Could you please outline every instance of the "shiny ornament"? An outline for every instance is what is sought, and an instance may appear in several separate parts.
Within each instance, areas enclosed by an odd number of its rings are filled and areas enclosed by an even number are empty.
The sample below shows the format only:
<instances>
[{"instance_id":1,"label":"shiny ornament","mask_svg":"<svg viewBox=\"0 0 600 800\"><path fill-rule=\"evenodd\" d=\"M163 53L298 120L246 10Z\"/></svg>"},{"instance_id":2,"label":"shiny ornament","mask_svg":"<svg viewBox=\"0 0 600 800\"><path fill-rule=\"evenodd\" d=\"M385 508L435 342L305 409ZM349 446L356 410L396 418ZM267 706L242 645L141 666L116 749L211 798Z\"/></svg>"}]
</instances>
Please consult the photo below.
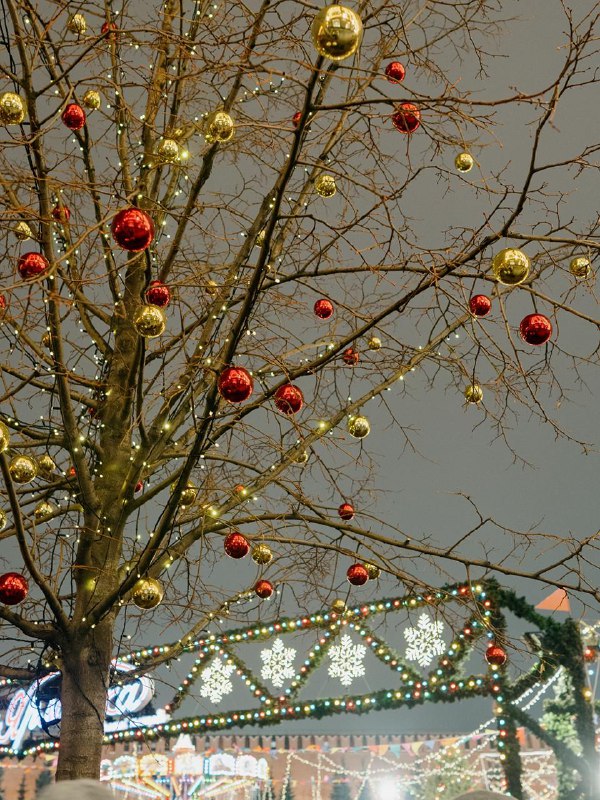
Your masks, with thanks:
<instances>
[{"instance_id":1,"label":"shiny ornament","mask_svg":"<svg viewBox=\"0 0 600 800\"><path fill-rule=\"evenodd\" d=\"M105 37L110 41L115 41L117 37L117 33L116 33L118 29L116 23L112 22L105 21L101 27L101 35L106 36L104 35L109 34Z\"/></svg>"},{"instance_id":2,"label":"shiny ornament","mask_svg":"<svg viewBox=\"0 0 600 800\"><path fill-rule=\"evenodd\" d=\"M294 463L302 465L308 462L309 458L309 451L307 450L302 450L294 459Z\"/></svg>"},{"instance_id":3,"label":"shiny ornament","mask_svg":"<svg viewBox=\"0 0 600 800\"><path fill-rule=\"evenodd\" d=\"M333 61L340 61L353 55L357 50L361 43L363 28L360 17L352 10L341 5L331 5L320 10L314 18L311 28L311 34L314 46L320 55Z\"/></svg>"},{"instance_id":4,"label":"shiny ornament","mask_svg":"<svg viewBox=\"0 0 600 800\"><path fill-rule=\"evenodd\" d=\"M321 298L315 302L314 307L314 312L316 316L323 320L328 319L334 314L334 307L333 303L329 299Z\"/></svg>"},{"instance_id":5,"label":"shiny ornament","mask_svg":"<svg viewBox=\"0 0 600 800\"><path fill-rule=\"evenodd\" d=\"M163 308L167 307L171 301L171 293L169 287L160 281L158 280L152 280L149 284L145 292L145 297L146 303Z\"/></svg>"},{"instance_id":6,"label":"shiny ornament","mask_svg":"<svg viewBox=\"0 0 600 800\"><path fill-rule=\"evenodd\" d=\"M482 294L472 295L469 301L469 311L476 317L485 317L491 310L492 304L491 299L487 296Z\"/></svg>"},{"instance_id":7,"label":"shiny ornament","mask_svg":"<svg viewBox=\"0 0 600 800\"><path fill-rule=\"evenodd\" d=\"M350 583L355 586L360 586L365 584L369 579L368 573L363 564L355 563L348 568L347 573L347 578Z\"/></svg>"},{"instance_id":8,"label":"shiny ornament","mask_svg":"<svg viewBox=\"0 0 600 800\"><path fill-rule=\"evenodd\" d=\"M210 296L216 296L218 292L218 284L213 280L208 280L207 285L206 283L205 289L206 293Z\"/></svg>"},{"instance_id":9,"label":"shiny ornament","mask_svg":"<svg viewBox=\"0 0 600 800\"><path fill-rule=\"evenodd\" d=\"M388 80L393 83L399 83L403 81L405 77L406 73L405 68L401 62L397 61L393 61L388 63L385 69L385 74Z\"/></svg>"},{"instance_id":10,"label":"shiny ornament","mask_svg":"<svg viewBox=\"0 0 600 800\"><path fill-rule=\"evenodd\" d=\"M5 295L1 294L0 295L0 314L6 310L8 306L8 302Z\"/></svg>"},{"instance_id":11,"label":"shiny ornament","mask_svg":"<svg viewBox=\"0 0 600 800\"><path fill-rule=\"evenodd\" d=\"M98 91L92 89L88 89L84 94L82 100L83 104L90 110L96 110L100 108L101 104L101 97Z\"/></svg>"},{"instance_id":12,"label":"shiny ornament","mask_svg":"<svg viewBox=\"0 0 600 800\"><path fill-rule=\"evenodd\" d=\"M348 432L355 438L362 439L369 435L371 428L369 420L363 416L357 416L349 419L347 425Z\"/></svg>"},{"instance_id":13,"label":"shiny ornament","mask_svg":"<svg viewBox=\"0 0 600 800\"><path fill-rule=\"evenodd\" d=\"M132 207L120 210L113 219L111 226L111 233L116 243L122 248L130 252L140 252L146 249L153 240L155 231L152 218L144 211L137 208Z\"/></svg>"},{"instance_id":14,"label":"shiny ornament","mask_svg":"<svg viewBox=\"0 0 600 800\"><path fill-rule=\"evenodd\" d=\"M274 588L270 581L264 579L260 579L255 585L254 590L257 596L262 599L267 599L271 597L274 591Z\"/></svg>"},{"instance_id":15,"label":"shiny ornament","mask_svg":"<svg viewBox=\"0 0 600 800\"><path fill-rule=\"evenodd\" d=\"M487 648L485 652L485 661L491 666L503 666L506 662L508 657L506 652L499 644L492 643Z\"/></svg>"},{"instance_id":16,"label":"shiny ornament","mask_svg":"<svg viewBox=\"0 0 600 800\"><path fill-rule=\"evenodd\" d=\"M341 519L345 521L349 521L353 519L355 515L355 511L353 506L349 503L344 503L339 506L337 511L338 515Z\"/></svg>"},{"instance_id":17,"label":"shiny ornament","mask_svg":"<svg viewBox=\"0 0 600 800\"><path fill-rule=\"evenodd\" d=\"M349 346L342 354L342 358L345 364L349 366L355 366L359 361L359 353Z\"/></svg>"},{"instance_id":18,"label":"shiny ornament","mask_svg":"<svg viewBox=\"0 0 600 800\"><path fill-rule=\"evenodd\" d=\"M581 257L576 257L571 260L569 266L569 270L576 278L583 279L588 278L592 269L590 258L579 256Z\"/></svg>"},{"instance_id":19,"label":"shiny ornament","mask_svg":"<svg viewBox=\"0 0 600 800\"><path fill-rule=\"evenodd\" d=\"M66 474L68 478L76 478L77 474L76 469L74 466L70 466L68 469Z\"/></svg>"},{"instance_id":20,"label":"shiny ornament","mask_svg":"<svg viewBox=\"0 0 600 800\"><path fill-rule=\"evenodd\" d=\"M69 32L79 35L85 34L87 27L87 22L84 16L80 13L76 13L69 18L67 25Z\"/></svg>"},{"instance_id":21,"label":"shiny ornament","mask_svg":"<svg viewBox=\"0 0 600 800\"><path fill-rule=\"evenodd\" d=\"M520 335L524 342L531 345L543 345L548 341L552 333L552 325L549 319L545 315L534 313L524 317L520 324L519 329Z\"/></svg>"},{"instance_id":22,"label":"shiny ornament","mask_svg":"<svg viewBox=\"0 0 600 800\"><path fill-rule=\"evenodd\" d=\"M65 108L61 116L61 120L66 127L73 131L81 130L86 122L86 116L85 111L78 103L69 103Z\"/></svg>"},{"instance_id":23,"label":"shiny ornament","mask_svg":"<svg viewBox=\"0 0 600 800\"><path fill-rule=\"evenodd\" d=\"M292 384L287 384L278 388L274 395L275 404L278 410L285 414L290 415L294 414L301 410L304 400L302 392L298 387Z\"/></svg>"},{"instance_id":24,"label":"shiny ornament","mask_svg":"<svg viewBox=\"0 0 600 800\"><path fill-rule=\"evenodd\" d=\"M34 516L36 521L40 522L44 521L48 519L53 515L56 510L55 506L46 500L41 500L36 506L34 510Z\"/></svg>"},{"instance_id":25,"label":"shiny ornament","mask_svg":"<svg viewBox=\"0 0 600 800\"><path fill-rule=\"evenodd\" d=\"M162 139L159 144L156 151L159 158L168 163L175 162L179 156L179 144L173 139Z\"/></svg>"},{"instance_id":26,"label":"shiny ornament","mask_svg":"<svg viewBox=\"0 0 600 800\"><path fill-rule=\"evenodd\" d=\"M392 116L392 122L395 128L401 133L410 134L417 130L421 123L421 113L418 107L412 103L406 102L401 104L397 111Z\"/></svg>"},{"instance_id":27,"label":"shiny ornament","mask_svg":"<svg viewBox=\"0 0 600 800\"><path fill-rule=\"evenodd\" d=\"M299 125L302 117L302 111L298 111L293 115L292 120L293 124L296 129Z\"/></svg>"},{"instance_id":28,"label":"shiny ornament","mask_svg":"<svg viewBox=\"0 0 600 800\"><path fill-rule=\"evenodd\" d=\"M367 562L366 561L363 565L368 574L369 580L375 580L379 578L381 574L381 569L377 565Z\"/></svg>"},{"instance_id":29,"label":"shiny ornament","mask_svg":"<svg viewBox=\"0 0 600 800\"><path fill-rule=\"evenodd\" d=\"M205 138L207 142L212 143L216 142L223 143L231 140L234 134L234 123L232 117L224 111L217 111L210 114L205 121Z\"/></svg>"},{"instance_id":30,"label":"shiny ornament","mask_svg":"<svg viewBox=\"0 0 600 800\"><path fill-rule=\"evenodd\" d=\"M10 461L9 470L12 480L18 484L23 484L31 482L37 477L38 471L37 463L32 457L25 455L17 455Z\"/></svg>"},{"instance_id":31,"label":"shiny ornament","mask_svg":"<svg viewBox=\"0 0 600 800\"><path fill-rule=\"evenodd\" d=\"M50 478L56 469L56 464L49 454L44 454L37 460L39 474L46 478Z\"/></svg>"},{"instance_id":32,"label":"shiny ornament","mask_svg":"<svg viewBox=\"0 0 600 800\"><path fill-rule=\"evenodd\" d=\"M345 614L347 607L345 601L339 598L337 598L332 602L331 607L332 611L338 614Z\"/></svg>"},{"instance_id":33,"label":"shiny ornament","mask_svg":"<svg viewBox=\"0 0 600 800\"><path fill-rule=\"evenodd\" d=\"M133 325L137 333L144 338L155 338L161 335L164 331L166 327L166 316L164 311L159 307L155 305L142 305L136 311L133 320Z\"/></svg>"},{"instance_id":34,"label":"shiny ornament","mask_svg":"<svg viewBox=\"0 0 600 800\"><path fill-rule=\"evenodd\" d=\"M227 401L231 403L238 403L243 402L249 398L253 391L253 381L252 377L248 371L242 367L231 366L224 369L221 373L218 380L218 390L221 396Z\"/></svg>"},{"instance_id":35,"label":"shiny ornament","mask_svg":"<svg viewBox=\"0 0 600 800\"><path fill-rule=\"evenodd\" d=\"M66 206L57 204L53 209L51 213L53 219L58 222L65 224L69 222L71 215L70 209Z\"/></svg>"},{"instance_id":36,"label":"shiny ornament","mask_svg":"<svg viewBox=\"0 0 600 800\"><path fill-rule=\"evenodd\" d=\"M368 340L367 344L369 350L376 351L382 348L382 342L379 337L373 336Z\"/></svg>"},{"instance_id":37,"label":"shiny ornament","mask_svg":"<svg viewBox=\"0 0 600 800\"><path fill-rule=\"evenodd\" d=\"M29 589L28 583L24 576L15 572L9 572L0 576L0 603L7 605L15 605L21 603L27 597Z\"/></svg>"},{"instance_id":38,"label":"shiny ornament","mask_svg":"<svg viewBox=\"0 0 600 800\"><path fill-rule=\"evenodd\" d=\"M5 126L11 124L19 124L23 122L26 114L26 110L25 105L22 99L19 95L12 92L5 92L0 95L0 124Z\"/></svg>"},{"instance_id":39,"label":"shiny ornament","mask_svg":"<svg viewBox=\"0 0 600 800\"><path fill-rule=\"evenodd\" d=\"M496 279L503 285L512 286L518 285L527 279L530 269L530 260L526 254L520 250L512 248L507 248L502 250L494 256L492 263L492 271Z\"/></svg>"},{"instance_id":40,"label":"shiny ornament","mask_svg":"<svg viewBox=\"0 0 600 800\"><path fill-rule=\"evenodd\" d=\"M153 578L141 578L134 584L131 597L134 603L139 609L146 610L152 610L160 604L163 598L164 592L163 588L160 582Z\"/></svg>"},{"instance_id":41,"label":"shiny ornament","mask_svg":"<svg viewBox=\"0 0 600 800\"><path fill-rule=\"evenodd\" d=\"M467 173L473 168L474 164L474 159L470 154L466 152L462 152L457 155L454 162L456 168L459 172L463 173Z\"/></svg>"},{"instance_id":42,"label":"shiny ornament","mask_svg":"<svg viewBox=\"0 0 600 800\"><path fill-rule=\"evenodd\" d=\"M4 423L0 422L0 453L5 452L10 444L10 433L8 427Z\"/></svg>"},{"instance_id":43,"label":"shiny ornament","mask_svg":"<svg viewBox=\"0 0 600 800\"><path fill-rule=\"evenodd\" d=\"M464 394L465 398L468 403L474 404L478 404L482 401L483 397L483 391L480 385L475 383L466 387Z\"/></svg>"},{"instance_id":44,"label":"shiny ornament","mask_svg":"<svg viewBox=\"0 0 600 800\"><path fill-rule=\"evenodd\" d=\"M144 486L144 481L140 480L136 482L134 489L134 494L138 494L143 490Z\"/></svg>"},{"instance_id":45,"label":"shiny ornament","mask_svg":"<svg viewBox=\"0 0 600 800\"><path fill-rule=\"evenodd\" d=\"M179 498L179 502L182 507L190 507L196 500L198 492L197 487L190 481L188 481L185 487L181 491ZM171 484L171 492L175 491L176 484Z\"/></svg>"},{"instance_id":46,"label":"shiny ornament","mask_svg":"<svg viewBox=\"0 0 600 800\"><path fill-rule=\"evenodd\" d=\"M50 332L46 332L42 337L41 342L43 346L50 350L51 350L52 346L52 337Z\"/></svg>"},{"instance_id":47,"label":"shiny ornament","mask_svg":"<svg viewBox=\"0 0 600 800\"><path fill-rule=\"evenodd\" d=\"M255 244L256 247L262 247L265 241L266 235L266 229L261 229L263 230L260 230L256 237Z\"/></svg>"},{"instance_id":48,"label":"shiny ornament","mask_svg":"<svg viewBox=\"0 0 600 800\"><path fill-rule=\"evenodd\" d=\"M252 558L255 563L259 565L265 565L271 562L273 555L271 550L269 546L263 543L259 543L259 544L252 548Z\"/></svg>"},{"instance_id":49,"label":"shiny ornament","mask_svg":"<svg viewBox=\"0 0 600 800\"><path fill-rule=\"evenodd\" d=\"M250 546L246 538L240 532L232 532L224 539L224 548L227 555L235 559L240 559L246 556L250 550Z\"/></svg>"},{"instance_id":50,"label":"shiny ornament","mask_svg":"<svg viewBox=\"0 0 600 800\"><path fill-rule=\"evenodd\" d=\"M316 192L322 197L329 198L335 195L337 190L336 185L335 178L328 174L321 174L316 179L314 184Z\"/></svg>"},{"instance_id":51,"label":"shiny ornament","mask_svg":"<svg viewBox=\"0 0 600 800\"><path fill-rule=\"evenodd\" d=\"M583 657L585 661L589 663L595 661L598 653L598 648L593 646L586 646L583 651Z\"/></svg>"},{"instance_id":52,"label":"shiny ornament","mask_svg":"<svg viewBox=\"0 0 600 800\"><path fill-rule=\"evenodd\" d=\"M0 531L4 530L6 528L7 522L7 518L6 514L3 509L0 509Z\"/></svg>"},{"instance_id":53,"label":"shiny ornament","mask_svg":"<svg viewBox=\"0 0 600 800\"><path fill-rule=\"evenodd\" d=\"M14 229L14 233L20 241L24 241L28 239L32 238L32 232L31 228L27 222L20 220L16 225Z\"/></svg>"},{"instance_id":54,"label":"shiny ornament","mask_svg":"<svg viewBox=\"0 0 600 800\"><path fill-rule=\"evenodd\" d=\"M26 279L38 277L46 271L49 267L49 262L42 254L34 252L29 252L20 256L17 264L17 268L21 278Z\"/></svg>"}]
</instances>

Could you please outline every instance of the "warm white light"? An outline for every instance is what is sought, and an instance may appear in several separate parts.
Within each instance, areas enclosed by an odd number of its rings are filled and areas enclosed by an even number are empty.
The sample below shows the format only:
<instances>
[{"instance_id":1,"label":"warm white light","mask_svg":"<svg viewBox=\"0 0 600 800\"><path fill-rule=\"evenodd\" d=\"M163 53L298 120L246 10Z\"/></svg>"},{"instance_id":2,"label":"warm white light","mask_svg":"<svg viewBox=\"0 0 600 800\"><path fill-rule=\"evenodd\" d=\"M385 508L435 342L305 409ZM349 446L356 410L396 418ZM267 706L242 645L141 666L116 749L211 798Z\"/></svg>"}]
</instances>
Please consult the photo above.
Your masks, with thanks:
<instances>
[{"instance_id":1,"label":"warm white light","mask_svg":"<svg viewBox=\"0 0 600 800\"><path fill-rule=\"evenodd\" d=\"M372 784L374 791L374 796L375 800L404 800L404 795L403 788L398 779L391 776L376 779Z\"/></svg>"}]
</instances>

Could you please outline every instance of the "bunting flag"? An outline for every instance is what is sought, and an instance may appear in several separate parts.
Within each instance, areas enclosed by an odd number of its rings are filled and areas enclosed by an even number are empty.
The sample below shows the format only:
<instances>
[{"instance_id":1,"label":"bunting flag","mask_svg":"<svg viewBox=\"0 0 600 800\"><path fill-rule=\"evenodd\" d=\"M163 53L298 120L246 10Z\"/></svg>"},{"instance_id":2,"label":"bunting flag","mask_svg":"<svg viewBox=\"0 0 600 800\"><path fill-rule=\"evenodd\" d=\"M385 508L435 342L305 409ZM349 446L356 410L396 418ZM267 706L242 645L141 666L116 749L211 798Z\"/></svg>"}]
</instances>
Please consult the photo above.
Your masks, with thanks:
<instances>
[{"instance_id":1,"label":"bunting flag","mask_svg":"<svg viewBox=\"0 0 600 800\"><path fill-rule=\"evenodd\" d=\"M536 606L536 609L552 611L558 611L568 613L572 612L568 596L564 589L558 589L553 592Z\"/></svg>"}]
</instances>

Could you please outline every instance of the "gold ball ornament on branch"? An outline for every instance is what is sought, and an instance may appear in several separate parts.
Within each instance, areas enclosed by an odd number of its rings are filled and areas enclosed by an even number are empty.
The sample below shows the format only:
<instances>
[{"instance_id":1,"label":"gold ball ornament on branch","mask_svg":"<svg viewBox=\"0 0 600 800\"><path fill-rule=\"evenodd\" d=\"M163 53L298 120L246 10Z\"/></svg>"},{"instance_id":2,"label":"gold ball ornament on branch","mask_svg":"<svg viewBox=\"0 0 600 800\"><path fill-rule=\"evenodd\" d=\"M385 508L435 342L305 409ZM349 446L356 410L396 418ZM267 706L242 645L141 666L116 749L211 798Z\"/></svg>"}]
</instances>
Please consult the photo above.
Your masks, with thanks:
<instances>
[{"instance_id":1,"label":"gold ball ornament on branch","mask_svg":"<svg viewBox=\"0 0 600 800\"><path fill-rule=\"evenodd\" d=\"M369 580L375 580L379 578L381 574L381 570L377 565L367 562L366 561L363 565L368 575Z\"/></svg>"},{"instance_id":2,"label":"gold ball ornament on branch","mask_svg":"<svg viewBox=\"0 0 600 800\"><path fill-rule=\"evenodd\" d=\"M32 232L31 228L27 222L20 220L16 225L14 229L14 233L19 241L24 241L32 238Z\"/></svg>"},{"instance_id":3,"label":"gold ball ornament on branch","mask_svg":"<svg viewBox=\"0 0 600 800\"><path fill-rule=\"evenodd\" d=\"M10 432L8 428L4 423L0 422L0 453L5 452L10 444Z\"/></svg>"},{"instance_id":4,"label":"gold ball ornament on branch","mask_svg":"<svg viewBox=\"0 0 600 800\"><path fill-rule=\"evenodd\" d=\"M160 582L153 578L140 578L133 587L131 598L135 606L142 610L151 610L157 607L161 602L164 595L164 591Z\"/></svg>"},{"instance_id":5,"label":"gold ball ornament on branch","mask_svg":"<svg viewBox=\"0 0 600 800\"><path fill-rule=\"evenodd\" d=\"M326 174L322 174L317 177L314 184L316 193L325 198L329 198L335 196L337 189L335 179L332 175Z\"/></svg>"},{"instance_id":6,"label":"gold ball ornament on branch","mask_svg":"<svg viewBox=\"0 0 600 800\"><path fill-rule=\"evenodd\" d=\"M458 172L464 173L468 173L473 168L474 164L474 159L468 152L463 152L458 154L455 158L454 164Z\"/></svg>"},{"instance_id":7,"label":"gold ball ornament on branch","mask_svg":"<svg viewBox=\"0 0 600 800\"><path fill-rule=\"evenodd\" d=\"M529 257L522 250L511 248L507 248L502 250L494 256L492 263L492 272L499 283L508 286L515 286L520 284L528 278L531 264Z\"/></svg>"},{"instance_id":8,"label":"gold ball ornament on branch","mask_svg":"<svg viewBox=\"0 0 600 800\"><path fill-rule=\"evenodd\" d=\"M369 350L374 351L381 349L382 345L382 341L378 336L373 336L368 340L367 345Z\"/></svg>"},{"instance_id":9,"label":"gold ball ornament on branch","mask_svg":"<svg viewBox=\"0 0 600 800\"><path fill-rule=\"evenodd\" d=\"M20 96L13 92L5 92L0 95L0 124L5 126L11 124L21 124L25 118L26 112L26 108L24 102Z\"/></svg>"},{"instance_id":10,"label":"gold ball ornament on branch","mask_svg":"<svg viewBox=\"0 0 600 800\"><path fill-rule=\"evenodd\" d=\"M341 615L345 613L347 609L346 603L343 599L337 598L332 602L331 607L332 611L337 614Z\"/></svg>"},{"instance_id":11,"label":"gold ball ornament on branch","mask_svg":"<svg viewBox=\"0 0 600 800\"><path fill-rule=\"evenodd\" d=\"M263 543L260 543L252 549L252 559L256 564L261 565L265 565L270 563L273 558L273 554L269 546Z\"/></svg>"},{"instance_id":12,"label":"gold ball ornament on branch","mask_svg":"<svg viewBox=\"0 0 600 800\"><path fill-rule=\"evenodd\" d=\"M297 464L302 465L307 463L309 459L310 455L308 450L303 450L295 456L294 461Z\"/></svg>"},{"instance_id":13,"label":"gold ball ornament on branch","mask_svg":"<svg viewBox=\"0 0 600 800\"><path fill-rule=\"evenodd\" d=\"M575 257L570 261L569 268L570 273L575 277L579 279L585 279L590 276L592 269L591 262L589 258L581 256Z\"/></svg>"},{"instance_id":14,"label":"gold ball ornament on branch","mask_svg":"<svg viewBox=\"0 0 600 800\"><path fill-rule=\"evenodd\" d=\"M347 425L348 432L355 438L360 439L364 438L369 435L371 428L370 421L364 416L360 415L358 416L349 418Z\"/></svg>"},{"instance_id":15,"label":"gold ball ornament on branch","mask_svg":"<svg viewBox=\"0 0 600 800\"><path fill-rule=\"evenodd\" d=\"M79 35L85 34L87 27L87 22L85 17L81 13L76 13L69 18L67 25L69 32Z\"/></svg>"},{"instance_id":16,"label":"gold ball ornament on branch","mask_svg":"<svg viewBox=\"0 0 600 800\"><path fill-rule=\"evenodd\" d=\"M56 469L56 464L49 454L44 454L39 458L37 462L38 466L38 471L42 476L46 478L50 478Z\"/></svg>"},{"instance_id":17,"label":"gold ball ornament on branch","mask_svg":"<svg viewBox=\"0 0 600 800\"><path fill-rule=\"evenodd\" d=\"M185 487L181 491L179 498L179 504L183 507L190 507L196 500L198 493L197 487L190 481L188 481ZM171 493L175 492L176 484L171 484Z\"/></svg>"},{"instance_id":18,"label":"gold ball ornament on branch","mask_svg":"<svg viewBox=\"0 0 600 800\"><path fill-rule=\"evenodd\" d=\"M152 305L142 305L136 310L133 321L133 325L137 333L144 338L155 338L161 335L165 331L166 325L166 315L162 308Z\"/></svg>"},{"instance_id":19,"label":"gold ball ornament on branch","mask_svg":"<svg viewBox=\"0 0 600 800\"><path fill-rule=\"evenodd\" d=\"M0 531L4 530L6 528L7 522L7 518L6 514L3 509L0 509Z\"/></svg>"},{"instance_id":20,"label":"gold ball ornament on branch","mask_svg":"<svg viewBox=\"0 0 600 800\"><path fill-rule=\"evenodd\" d=\"M12 480L18 484L25 484L34 480L37 476L38 472L37 463L32 457L25 455L17 455L10 461L9 470Z\"/></svg>"},{"instance_id":21,"label":"gold ball ornament on branch","mask_svg":"<svg viewBox=\"0 0 600 800\"><path fill-rule=\"evenodd\" d=\"M36 506L34 510L34 517L37 522L42 522L52 517L56 510L55 506L46 500L41 500Z\"/></svg>"},{"instance_id":22,"label":"gold ball ornament on branch","mask_svg":"<svg viewBox=\"0 0 600 800\"><path fill-rule=\"evenodd\" d=\"M320 10L314 18L311 28L311 34L314 46L318 53L325 58L336 62L341 61L353 55L358 49L362 40L363 30L362 21L356 12L349 8L338 4L328 6Z\"/></svg>"},{"instance_id":23,"label":"gold ball ornament on branch","mask_svg":"<svg viewBox=\"0 0 600 800\"><path fill-rule=\"evenodd\" d=\"M232 117L226 111L216 111L207 116L204 126L204 134L205 138L208 143L225 143L233 138L235 127Z\"/></svg>"},{"instance_id":24,"label":"gold ball ornament on branch","mask_svg":"<svg viewBox=\"0 0 600 800\"><path fill-rule=\"evenodd\" d=\"M161 140L157 148L156 153L161 160L167 163L172 163L178 160L180 151L179 144L173 139L167 138Z\"/></svg>"},{"instance_id":25,"label":"gold ball ornament on branch","mask_svg":"<svg viewBox=\"0 0 600 800\"><path fill-rule=\"evenodd\" d=\"M101 104L101 97L98 91L92 89L88 89L84 94L82 100L84 106L90 110L96 110L100 108Z\"/></svg>"},{"instance_id":26,"label":"gold ball ornament on branch","mask_svg":"<svg viewBox=\"0 0 600 800\"><path fill-rule=\"evenodd\" d=\"M479 404L483 399L483 392L482 388L479 384L475 383L465 388L464 395L467 403L474 404Z\"/></svg>"}]
</instances>

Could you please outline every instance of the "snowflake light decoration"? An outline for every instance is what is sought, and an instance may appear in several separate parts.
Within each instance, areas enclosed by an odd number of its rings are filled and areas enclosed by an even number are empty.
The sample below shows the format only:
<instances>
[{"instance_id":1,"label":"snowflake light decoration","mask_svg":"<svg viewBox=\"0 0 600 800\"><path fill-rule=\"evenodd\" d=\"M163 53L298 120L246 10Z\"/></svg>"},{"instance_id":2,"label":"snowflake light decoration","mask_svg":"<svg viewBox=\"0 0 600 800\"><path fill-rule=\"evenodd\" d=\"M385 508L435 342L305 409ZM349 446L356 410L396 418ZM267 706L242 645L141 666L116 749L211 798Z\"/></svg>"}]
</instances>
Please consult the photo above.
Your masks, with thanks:
<instances>
[{"instance_id":1,"label":"snowflake light decoration","mask_svg":"<svg viewBox=\"0 0 600 800\"><path fill-rule=\"evenodd\" d=\"M436 656L441 656L446 650L445 643L441 637L444 627L442 622L431 620L427 614L423 613L419 618L416 627L409 627L404 630L404 636L409 646L406 651L406 659L415 661L422 667L429 666Z\"/></svg>"},{"instance_id":2,"label":"snowflake light decoration","mask_svg":"<svg viewBox=\"0 0 600 800\"><path fill-rule=\"evenodd\" d=\"M220 658L216 657L209 666L204 669L201 674L202 683L200 693L202 697L208 698L211 702L216 703L220 702L223 697L229 694L233 691L233 684L228 678L235 669L234 664L224 663Z\"/></svg>"},{"instance_id":3,"label":"snowflake light decoration","mask_svg":"<svg viewBox=\"0 0 600 800\"><path fill-rule=\"evenodd\" d=\"M345 633L342 637L339 645L331 646L329 650L329 656L331 660L328 671L330 677L338 677L343 686L348 686L352 684L354 678L365 675L365 669L363 663L366 653L366 647L359 644L354 644L350 636Z\"/></svg>"},{"instance_id":4,"label":"snowflake light decoration","mask_svg":"<svg viewBox=\"0 0 600 800\"><path fill-rule=\"evenodd\" d=\"M295 671L292 665L297 651L293 648L289 648L285 647L282 639L277 637L271 649L265 649L261 651L261 657L263 664L261 671L261 675L264 680L270 680L274 687L281 688L286 680L292 679L295 675Z\"/></svg>"}]
</instances>

